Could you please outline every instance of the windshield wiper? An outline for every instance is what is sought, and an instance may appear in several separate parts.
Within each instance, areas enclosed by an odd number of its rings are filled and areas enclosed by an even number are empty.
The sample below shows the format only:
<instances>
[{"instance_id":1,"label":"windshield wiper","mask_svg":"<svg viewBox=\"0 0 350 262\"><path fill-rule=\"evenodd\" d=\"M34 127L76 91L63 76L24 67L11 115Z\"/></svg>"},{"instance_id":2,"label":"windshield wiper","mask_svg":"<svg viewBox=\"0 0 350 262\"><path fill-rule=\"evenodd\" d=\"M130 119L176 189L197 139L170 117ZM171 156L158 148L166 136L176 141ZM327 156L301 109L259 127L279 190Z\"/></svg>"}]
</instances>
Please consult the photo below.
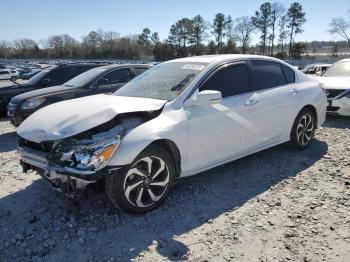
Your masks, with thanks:
<instances>
[{"instance_id":1,"label":"windshield wiper","mask_svg":"<svg viewBox=\"0 0 350 262\"><path fill-rule=\"evenodd\" d=\"M71 84L67 84L63 86L69 87L73 87L75 86Z\"/></svg>"}]
</instances>

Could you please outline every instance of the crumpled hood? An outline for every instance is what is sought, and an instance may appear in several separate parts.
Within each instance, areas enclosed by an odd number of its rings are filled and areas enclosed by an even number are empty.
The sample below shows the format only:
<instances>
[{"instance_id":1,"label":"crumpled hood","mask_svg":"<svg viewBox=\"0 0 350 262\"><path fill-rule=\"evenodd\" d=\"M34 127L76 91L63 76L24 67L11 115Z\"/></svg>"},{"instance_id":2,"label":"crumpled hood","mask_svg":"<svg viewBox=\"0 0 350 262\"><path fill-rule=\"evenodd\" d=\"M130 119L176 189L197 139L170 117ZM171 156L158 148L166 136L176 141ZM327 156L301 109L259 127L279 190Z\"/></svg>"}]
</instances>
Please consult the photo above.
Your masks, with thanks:
<instances>
[{"instance_id":1,"label":"crumpled hood","mask_svg":"<svg viewBox=\"0 0 350 262\"><path fill-rule=\"evenodd\" d=\"M347 90L345 89L350 89L350 77L317 77L317 79L320 83L324 84L324 88L329 89L342 89Z\"/></svg>"},{"instance_id":2,"label":"crumpled hood","mask_svg":"<svg viewBox=\"0 0 350 262\"><path fill-rule=\"evenodd\" d=\"M119 114L133 112L138 112L153 111L162 108L166 101L145 98L127 97L108 95L95 95L61 102L50 105L39 110L26 119L17 130L17 134L24 139L39 143L43 141L53 141L73 136L107 122L111 120Z\"/></svg>"}]
</instances>

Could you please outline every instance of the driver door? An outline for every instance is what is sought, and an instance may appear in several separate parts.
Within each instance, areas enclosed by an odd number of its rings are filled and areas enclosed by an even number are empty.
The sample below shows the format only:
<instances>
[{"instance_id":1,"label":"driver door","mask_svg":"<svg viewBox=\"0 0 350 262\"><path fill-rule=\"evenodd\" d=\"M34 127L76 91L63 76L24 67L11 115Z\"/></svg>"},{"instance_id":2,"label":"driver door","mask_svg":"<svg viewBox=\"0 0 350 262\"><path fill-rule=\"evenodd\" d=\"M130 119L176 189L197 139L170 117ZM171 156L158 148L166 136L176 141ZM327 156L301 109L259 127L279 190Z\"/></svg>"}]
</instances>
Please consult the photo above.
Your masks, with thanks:
<instances>
[{"instance_id":1,"label":"driver door","mask_svg":"<svg viewBox=\"0 0 350 262\"><path fill-rule=\"evenodd\" d=\"M223 101L219 104L201 105L192 105L185 108L186 113L188 117L189 129L188 127L189 147L188 166L183 168L190 173L195 173L207 168L221 163L249 152L256 143L261 140L261 136L251 117L250 107L246 106L246 102L252 94L251 91L248 67L244 61L223 66L214 72L199 88L199 92L205 90L216 90L221 92Z\"/></svg>"}]
</instances>

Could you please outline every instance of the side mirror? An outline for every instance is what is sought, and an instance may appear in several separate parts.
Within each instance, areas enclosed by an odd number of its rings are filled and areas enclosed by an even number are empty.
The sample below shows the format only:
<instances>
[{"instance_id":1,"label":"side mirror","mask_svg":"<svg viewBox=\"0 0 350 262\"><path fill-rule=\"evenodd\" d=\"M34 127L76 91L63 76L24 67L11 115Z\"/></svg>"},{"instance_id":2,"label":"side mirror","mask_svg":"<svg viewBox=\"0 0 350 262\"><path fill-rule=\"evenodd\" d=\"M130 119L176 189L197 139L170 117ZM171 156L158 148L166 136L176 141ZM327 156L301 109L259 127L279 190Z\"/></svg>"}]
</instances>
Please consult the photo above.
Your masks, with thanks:
<instances>
[{"instance_id":1,"label":"side mirror","mask_svg":"<svg viewBox=\"0 0 350 262\"><path fill-rule=\"evenodd\" d=\"M222 95L220 91L212 90L205 90L203 91L202 91L197 94L197 98L195 104L200 105L204 105L217 104L221 103L222 99Z\"/></svg>"},{"instance_id":2,"label":"side mirror","mask_svg":"<svg viewBox=\"0 0 350 262\"><path fill-rule=\"evenodd\" d=\"M105 78L99 78L101 79L97 80L96 84L93 86L97 87L105 85L108 85L109 84L109 80Z\"/></svg>"}]
</instances>

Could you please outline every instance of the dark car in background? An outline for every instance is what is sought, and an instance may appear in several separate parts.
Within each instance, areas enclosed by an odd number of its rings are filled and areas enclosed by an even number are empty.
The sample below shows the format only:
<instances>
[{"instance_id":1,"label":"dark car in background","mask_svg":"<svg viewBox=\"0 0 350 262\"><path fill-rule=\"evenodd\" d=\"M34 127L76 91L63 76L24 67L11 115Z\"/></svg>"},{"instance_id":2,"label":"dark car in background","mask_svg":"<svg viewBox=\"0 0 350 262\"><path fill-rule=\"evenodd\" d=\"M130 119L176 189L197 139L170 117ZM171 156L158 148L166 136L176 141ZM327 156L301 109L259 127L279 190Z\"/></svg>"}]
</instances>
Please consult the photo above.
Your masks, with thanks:
<instances>
[{"instance_id":1,"label":"dark car in background","mask_svg":"<svg viewBox=\"0 0 350 262\"><path fill-rule=\"evenodd\" d=\"M39 73L41 70L42 69L35 69L37 70L32 70L29 72L22 74L21 79L23 80L27 80L31 78L35 75Z\"/></svg>"},{"instance_id":2,"label":"dark car in background","mask_svg":"<svg viewBox=\"0 0 350 262\"><path fill-rule=\"evenodd\" d=\"M141 74L153 66L149 65L143 64L124 64L122 65L111 65L95 68L85 72L75 77L62 85L36 90L19 95L13 98L8 105L8 115L11 119L11 123L16 126L20 124L30 115L41 108L54 103L67 100L91 95L114 92L133 78Z\"/></svg>"},{"instance_id":3,"label":"dark car in background","mask_svg":"<svg viewBox=\"0 0 350 262\"><path fill-rule=\"evenodd\" d=\"M61 64L43 70L31 78L26 82L22 84L16 83L6 86L0 88L0 116L6 116L7 106L10 101L13 97L23 93L39 89L53 86L60 85L66 82L76 76L86 71L96 67L101 66L100 64Z\"/></svg>"}]
</instances>

